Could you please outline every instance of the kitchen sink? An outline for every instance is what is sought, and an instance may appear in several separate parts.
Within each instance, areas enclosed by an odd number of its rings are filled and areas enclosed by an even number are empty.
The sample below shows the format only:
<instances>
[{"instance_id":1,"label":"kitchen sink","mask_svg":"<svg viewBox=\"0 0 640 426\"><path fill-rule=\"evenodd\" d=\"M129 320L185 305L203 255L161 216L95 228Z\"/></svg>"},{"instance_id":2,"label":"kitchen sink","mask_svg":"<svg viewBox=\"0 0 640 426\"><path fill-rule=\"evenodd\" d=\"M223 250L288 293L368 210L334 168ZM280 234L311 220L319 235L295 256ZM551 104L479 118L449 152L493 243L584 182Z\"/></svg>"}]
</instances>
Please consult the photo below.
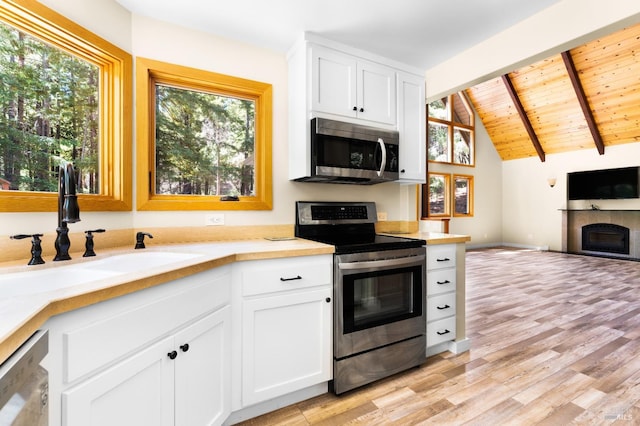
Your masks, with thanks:
<instances>
[{"instance_id":1,"label":"kitchen sink","mask_svg":"<svg viewBox=\"0 0 640 426\"><path fill-rule=\"evenodd\" d=\"M73 286L87 284L104 279L139 272L147 272L155 270L161 270L183 261L204 256L198 253L156 252L136 252L89 260L71 265L63 265L42 269L9 273L0 276L0 298L28 295L63 289Z\"/></svg>"},{"instance_id":2,"label":"kitchen sink","mask_svg":"<svg viewBox=\"0 0 640 426\"><path fill-rule=\"evenodd\" d=\"M141 271L147 271L150 269L155 269L203 256L202 254L198 253L164 252L160 251L136 251L136 252L112 256L90 262L90 268L95 269L120 273L131 273Z\"/></svg>"},{"instance_id":3,"label":"kitchen sink","mask_svg":"<svg viewBox=\"0 0 640 426\"><path fill-rule=\"evenodd\" d=\"M71 287L76 285L88 283L119 275L121 273L102 270L96 270L74 265L75 266L45 269L34 271L17 272L6 274L0 276L0 298L11 297L34 294Z\"/></svg>"}]
</instances>

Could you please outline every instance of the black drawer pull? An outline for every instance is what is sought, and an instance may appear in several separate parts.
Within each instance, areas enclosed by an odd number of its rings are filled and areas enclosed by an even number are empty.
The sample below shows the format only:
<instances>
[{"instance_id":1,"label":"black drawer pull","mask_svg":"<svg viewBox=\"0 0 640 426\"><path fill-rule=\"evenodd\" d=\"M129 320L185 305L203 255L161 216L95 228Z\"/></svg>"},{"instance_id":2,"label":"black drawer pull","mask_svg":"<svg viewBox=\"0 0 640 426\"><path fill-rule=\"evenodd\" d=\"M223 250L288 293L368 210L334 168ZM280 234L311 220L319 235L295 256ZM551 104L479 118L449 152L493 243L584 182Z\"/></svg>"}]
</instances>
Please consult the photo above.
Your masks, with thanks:
<instances>
[{"instance_id":1,"label":"black drawer pull","mask_svg":"<svg viewBox=\"0 0 640 426\"><path fill-rule=\"evenodd\" d=\"M446 281L436 281L436 282L438 285L442 285L450 283L450 281L448 280L444 280Z\"/></svg>"},{"instance_id":2,"label":"black drawer pull","mask_svg":"<svg viewBox=\"0 0 640 426\"><path fill-rule=\"evenodd\" d=\"M445 329L445 330L441 332L439 331L437 331L437 334L440 335L444 335L449 333L451 332L447 329Z\"/></svg>"},{"instance_id":3,"label":"black drawer pull","mask_svg":"<svg viewBox=\"0 0 640 426\"><path fill-rule=\"evenodd\" d=\"M437 306L438 311L439 310L443 310L451 307L447 304L445 304L445 305L441 307L442 306Z\"/></svg>"},{"instance_id":4,"label":"black drawer pull","mask_svg":"<svg viewBox=\"0 0 640 426\"><path fill-rule=\"evenodd\" d=\"M443 262L450 261L450 259L448 258L443 258L441 259L439 258L435 261L439 262Z\"/></svg>"},{"instance_id":5,"label":"black drawer pull","mask_svg":"<svg viewBox=\"0 0 640 426\"><path fill-rule=\"evenodd\" d=\"M176 359L177 355L178 355L176 351L175 350L170 352L166 355L172 360Z\"/></svg>"},{"instance_id":6,"label":"black drawer pull","mask_svg":"<svg viewBox=\"0 0 640 426\"><path fill-rule=\"evenodd\" d=\"M290 278L280 278L280 281L284 282L286 281L301 280L302 278L302 277L298 275L298 276Z\"/></svg>"}]
</instances>

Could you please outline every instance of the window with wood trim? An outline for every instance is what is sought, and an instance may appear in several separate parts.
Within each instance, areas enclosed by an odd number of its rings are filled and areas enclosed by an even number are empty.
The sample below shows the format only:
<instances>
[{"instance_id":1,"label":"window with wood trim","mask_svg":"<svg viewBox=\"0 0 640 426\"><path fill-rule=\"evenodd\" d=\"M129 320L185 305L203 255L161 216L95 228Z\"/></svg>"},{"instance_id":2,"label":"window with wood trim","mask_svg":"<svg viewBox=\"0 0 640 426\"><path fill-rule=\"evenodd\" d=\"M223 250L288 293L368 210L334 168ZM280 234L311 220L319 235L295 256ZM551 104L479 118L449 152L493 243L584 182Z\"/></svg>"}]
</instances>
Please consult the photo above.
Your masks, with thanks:
<instances>
[{"instance_id":1,"label":"window with wood trim","mask_svg":"<svg viewBox=\"0 0 640 426\"><path fill-rule=\"evenodd\" d=\"M272 208L272 178L271 173L272 85L144 58L136 58L137 133L137 209L142 210L266 210Z\"/></svg>"},{"instance_id":2,"label":"window with wood trim","mask_svg":"<svg viewBox=\"0 0 640 426\"><path fill-rule=\"evenodd\" d=\"M130 210L132 203L131 152L131 119L132 58L129 54L39 3L7 0L0 3L0 73L3 84L0 90L0 130L0 212L57 211L57 172L62 161L72 162L78 173L79 208L84 211L105 211Z\"/></svg>"},{"instance_id":3,"label":"window with wood trim","mask_svg":"<svg viewBox=\"0 0 640 426\"><path fill-rule=\"evenodd\" d=\"M428 161L469 166L475 166L474 114L469 102L463 92L459 92L428 104Z\"/></svg>"},{"instance_id":4,"label":"window with wood trim","mask_svg":"<svg viewBox=\"0 0 640 426\"><path fill-rule=\"evenodd\" d=\"M460 175L454 174L453 177L452 193L453 201L453 217L468 217L473 216L473 198L474 194L473 189L473 176L469 175Z\"/></svg>"},{"instance_id":5,"label":"window with wood trim","mask_svg":"<svg viewBox=\"0 0 640 426\"><path fill-rule=\"evenodd\" d=\"M426 195L427 205L427 217L451 217L450 200L450 175L441 173L428 173L428 185L425 185L428 189L427 193L422 195Z\"/></svg>"}]
</instances>

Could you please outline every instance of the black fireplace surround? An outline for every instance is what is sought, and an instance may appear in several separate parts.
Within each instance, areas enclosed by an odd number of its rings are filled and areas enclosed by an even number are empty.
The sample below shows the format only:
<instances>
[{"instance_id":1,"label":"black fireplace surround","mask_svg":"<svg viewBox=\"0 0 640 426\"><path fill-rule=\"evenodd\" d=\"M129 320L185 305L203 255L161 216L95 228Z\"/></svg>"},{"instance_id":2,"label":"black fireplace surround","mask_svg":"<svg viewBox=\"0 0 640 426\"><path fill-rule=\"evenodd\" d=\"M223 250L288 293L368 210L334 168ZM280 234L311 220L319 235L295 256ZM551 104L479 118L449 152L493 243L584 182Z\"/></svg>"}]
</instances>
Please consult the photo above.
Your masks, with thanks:
<instances>
[{"instance_id":1,"label":"black fireplace surround","mask_svg":"<svg viewBox=\"0 0 640 426\"><path fill-rule=\"evenodd\" d=\"M629 228L615 224L605 223L594 223L582 227L582 250L587 251L622 254L630 255Z\"/></svg>"}]
</instances>

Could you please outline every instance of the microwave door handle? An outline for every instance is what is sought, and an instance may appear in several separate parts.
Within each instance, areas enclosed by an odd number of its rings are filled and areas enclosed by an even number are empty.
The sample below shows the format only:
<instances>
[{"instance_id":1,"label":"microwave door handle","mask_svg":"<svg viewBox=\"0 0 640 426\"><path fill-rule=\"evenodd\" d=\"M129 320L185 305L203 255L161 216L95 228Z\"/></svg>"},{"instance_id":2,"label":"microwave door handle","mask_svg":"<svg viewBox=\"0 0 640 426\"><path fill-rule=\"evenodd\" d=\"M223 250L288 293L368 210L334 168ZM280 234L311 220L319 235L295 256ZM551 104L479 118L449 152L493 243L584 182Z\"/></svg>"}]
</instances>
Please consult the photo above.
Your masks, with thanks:
<instances>
[{"instance_id":1,"label":"microwave door handle","mask_svg":"<svg viewBox=\"0 0 640 426\"><path fill-rule=\"evenodd\" d=\"M351 270L375 268L398 266L408 266L417 262L422 263L425 261L425 255L419 256L413 256L409 258L400 258L369 261L354 262L338 263L338 268L344 270Z\"/></svg>"},{"instance_id":2,"label":"microwave door handle","mask_svg":"<svg viewBox=\"0 0 640 426\"><path fill-rule=\"evenodd\" d=\"M383 175L386 165L386 147L384 142L382 138L378 138L378 142L381 148L382 154L382 160L380 170L376 173L379 177Z\"/></svg>"}]
</instances>

